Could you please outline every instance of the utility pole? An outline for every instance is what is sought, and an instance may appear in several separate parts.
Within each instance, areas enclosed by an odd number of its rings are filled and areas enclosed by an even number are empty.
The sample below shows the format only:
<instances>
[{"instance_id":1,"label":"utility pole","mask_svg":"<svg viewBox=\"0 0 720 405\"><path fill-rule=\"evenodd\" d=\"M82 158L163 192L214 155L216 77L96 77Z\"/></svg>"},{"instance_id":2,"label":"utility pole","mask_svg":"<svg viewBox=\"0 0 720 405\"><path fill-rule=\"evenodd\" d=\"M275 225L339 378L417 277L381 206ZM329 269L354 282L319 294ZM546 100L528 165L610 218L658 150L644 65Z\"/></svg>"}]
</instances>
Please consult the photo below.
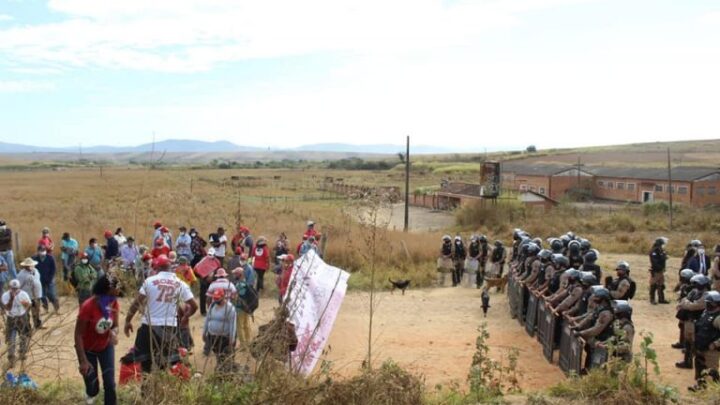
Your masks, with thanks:
<instances>
[{"instance_id":1,"label":"utility pole","mask_svg":"<svg viewBox=\"0 0 720 405\"><path fill-rule=\"evenodd\" d=\"M581 163L581 159L579 155L578 154L577 163L577 186L578 192L580 189L580 184L581 172L580 172L582 164Z\"/></svg>"},{"instance_id":2,"label":"utility pole","mask_svg":"<svg viewBox=\"0 0 720 405\"><path fill-rule=\"evenodd\" d=\"M405 200L404 223L404 232L407 232L409 227L409 187L410 165L410 139L409 134L406 138L406 144L405 165L406 163L405 172Z\"/></svg>"},{"instance_id":3,"label":"utility pole","mask_svg":"<svg viewBox=\"0 0 720 405\"><path fill-rule=\"evenodd\" d=\"M668 182L669 204L669 230L672 231L673 227L673 192L672 177L671 160L670 149L668 146L667 150L667 154L668 176Z\"/></svg>"}]
</instances>

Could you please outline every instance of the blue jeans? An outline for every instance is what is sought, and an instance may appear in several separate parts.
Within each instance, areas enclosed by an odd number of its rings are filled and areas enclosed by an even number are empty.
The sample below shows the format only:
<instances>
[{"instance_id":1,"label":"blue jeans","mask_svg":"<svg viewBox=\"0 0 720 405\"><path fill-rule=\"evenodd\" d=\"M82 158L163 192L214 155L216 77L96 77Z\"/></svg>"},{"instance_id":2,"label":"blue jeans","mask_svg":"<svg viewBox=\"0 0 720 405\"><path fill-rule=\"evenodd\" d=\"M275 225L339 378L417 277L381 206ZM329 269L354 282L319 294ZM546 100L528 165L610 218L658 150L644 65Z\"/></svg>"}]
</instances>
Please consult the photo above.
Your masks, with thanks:
<instances>
[{"instance_id":1,"label":"blue jeans","mask_svg":"<svg viewBox=\"0 0 720 405\"><path fill-rule=\"evenodd\" d=\"M52 303L55 310L59 310L59 304L56 292L56 288L55 281L53 280L49 283L42 283L42 294L41 301L44 308L47 309L48 307L48 299Z\"/></svg>"},{"instance_id":2,"label":"blue jeans","mask_svg":"<svg viewBox=\"0 0 720 405\"><path fill-rule=\"evenodd\" d=\"M15 266L14 255L12 250L7 250L9 251L0 252L0 254L3 258L7 264L8 270L0 275L0 283L4 283L10 280L17 278L17 275Z\"/></svg>"},{"instance_id":3,"label":"blue jeans","mask_svg":"<svg viewBox=\"0 0 720 405\"><path fill-rule=\"evenodd\" d=\"M99 364L102 375L104 392L104 405L115 405L117 401L114 376L114 346L110 343L107 348L100 352L93 352L85 351L86 356L92 368L87 375L83 376L86 389L86 394L90 397L94 397L98 395L100 389L99 380L97 372Z\"/></svg>"}]
</instances>

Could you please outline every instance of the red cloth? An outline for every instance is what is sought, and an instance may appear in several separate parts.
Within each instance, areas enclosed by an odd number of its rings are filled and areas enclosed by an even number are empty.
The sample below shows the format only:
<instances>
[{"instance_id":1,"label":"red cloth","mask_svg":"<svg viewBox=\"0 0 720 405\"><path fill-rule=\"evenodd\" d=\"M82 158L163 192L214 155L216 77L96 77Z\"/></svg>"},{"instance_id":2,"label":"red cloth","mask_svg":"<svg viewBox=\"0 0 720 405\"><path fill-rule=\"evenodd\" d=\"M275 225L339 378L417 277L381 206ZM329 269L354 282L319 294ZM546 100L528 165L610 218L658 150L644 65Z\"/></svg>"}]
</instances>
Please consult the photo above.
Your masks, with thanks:
<instances>
[{"instance_id":1,"label":"red cloth","mask_svg":"<svg viewBox=\"0 0 720 405\"><path fill-rule=\"evenodd\" d=\"M120 368L119 383L121 385L125 385L131 382L141 382L142 378L142 371L140 362L134 362L136 363L121 364Z\"/></svg>"},{"instance_id":2,"label":"red cloth","mask_svg":"<svg viewBox=\"0 0 720 405\"><path fill-rule=\"evenodd\" d=\"M294 266L291 266L283 270L281 276L279 290L281 297L284 297L290 282L291 277Z\"/></svg>"},{"instance_id":3,"label":"red cloth","mask_svg":"<svg viewBox=\"0 0 720 405\"><path fill-rule=\"evenodd\" d=\"M319 233L319 232L313 228L313 229L307 229L303 236L306 238L315 237L317 240Z\"/></svg>"},{"instance_id":4,"label":"red cloth","mask_svg":"<svg viewBox=\"0 0 720 405\"><path fill-rule=\"evenodd\" d=\"M105 350L111 342L111 327L100 328L105 330L104 334L98 333L98 323L105 319L102 314L98 300L94 296L84 301L79 310L78 319L88 323L82 334L83 347L85 351L99 352ZM116 299L111 305L110 316L113 327L118 325L115 311L119 311L119 305Z\"/></svg>"},{"instance_id":5,"label":"red cloth","mask_svg":"<svg viewBox=\"0 0 720 405\"><path fill-rule=\"evenodd\" d=\"M267 270L269 266L269 250L267 245L261 247L256 245L252 253L254 258L253 267L256 269Z\"/></svg>"},{"instance_id":6,"label":"red cloth","mask_svg":"<svg viewBox=\"0 0 720 405\"><path fill-rule=\"evenodd\" d=\"M220 261L216 258L212 256L206 256L195 266L194 270L196 274L199 278L205 278L216 270L221 267Z\"/></svg>"},{"instance_id":7,"label":"red cloth","mask_svg":"<svg viewBox=\"0 0 720 405\"><path fill-rule=\"evenodd\" d=\"M298 258L300 256L300 252L303 245L304 241L302 241L297 245L296 254Z\"/></svg>"},{"instance_id":8,"label":"red cloth","mask_svg":"<svg viewBox=\"0 0 720 405\"><path fill-rule=\"evenodd\" d=\"M155 258L159 257L161 255L168 255L170 251L170 248L166 245L162 245L164 246L153 248L151 252L152 257Z\"/></svg>"},{"instance_id":9,"label":"red cloth","mask_svg":"<svg viewBox=\"0 0 720 405\"><path fill-rule=\"evenodd\" d=\"M43 247L47 250L48 254L52 254L52 251L54 247L54 244L52 240L49 236L47 236L39 239L38 243L38 247Z\"/></svg>"}]
</instances>

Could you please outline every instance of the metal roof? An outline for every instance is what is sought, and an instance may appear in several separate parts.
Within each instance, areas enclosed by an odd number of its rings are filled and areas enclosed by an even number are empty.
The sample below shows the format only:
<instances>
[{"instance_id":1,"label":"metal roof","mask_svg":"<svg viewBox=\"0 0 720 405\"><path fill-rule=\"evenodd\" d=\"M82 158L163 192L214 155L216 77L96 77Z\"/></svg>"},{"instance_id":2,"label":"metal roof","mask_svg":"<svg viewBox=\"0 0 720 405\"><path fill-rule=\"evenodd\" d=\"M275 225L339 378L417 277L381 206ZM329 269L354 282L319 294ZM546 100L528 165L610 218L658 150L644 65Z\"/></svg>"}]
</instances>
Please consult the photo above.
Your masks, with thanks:
<instances>
[{"instance_id":1,"label":"metal roof","mask_svg":"<svg viewBox=\"0 0 720 405\"><path fill-rule=\"evenodd\" d=\"M581 166L581 171L601 177L607 177L633 179L659 180L667 180L668 176L667 168L646 168L624 167ZM551 176L565 171L574 169L578 166L572 165L548 164L537 164L518 162L504 162L501 167L502 173L513 173L517 175ZM711 167L672 167L672 179L679 181L691 181L708 176L713 174L720 173L720 169Z\"/></svg>"},{"instance_id":2,"label":"metal roof","mask_svg":"<svg viewBox=\"0 0 720 405\"><path fill-rule=\"evenodd\" d=\"M506 173L510 172L519 175L550 176L562 171L573 168L573 165L543 164L537 164L522 162L509 161L509 162L501 162L501 172Z\"/></svg>"}]
</instances>

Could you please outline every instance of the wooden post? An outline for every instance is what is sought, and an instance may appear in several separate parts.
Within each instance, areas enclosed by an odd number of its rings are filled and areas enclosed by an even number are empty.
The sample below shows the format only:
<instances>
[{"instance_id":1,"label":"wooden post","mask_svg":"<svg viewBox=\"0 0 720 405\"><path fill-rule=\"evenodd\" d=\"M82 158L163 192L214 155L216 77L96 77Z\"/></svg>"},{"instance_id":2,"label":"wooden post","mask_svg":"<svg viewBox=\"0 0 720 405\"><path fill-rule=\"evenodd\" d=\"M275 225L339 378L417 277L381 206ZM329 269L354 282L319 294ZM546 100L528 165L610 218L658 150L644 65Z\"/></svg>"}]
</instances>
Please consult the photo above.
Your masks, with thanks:
<instances>
[{"instance_id":1,"label":"wooden post","mask_svg":"<svg viewBox=\"0 0 720 405\"><path fill-rule=\"evenodd\" d=\"M410 165L410 139L409 134L406 138L406 152L405 161L406 165L405 170L405 200L404 223L404 232L407 232L409 227L409 187Z\"/></svg>"},{"instance_id":2,"label":"wooden post","mask_svg":"<svg viewBox=\"0 0 720 405\"><path fill-rule=\"evenodd\" d=\"M668 146L667 150L667 154L668 176L668 182L669 204L669 230L672 231L673 227L673 196L672 173L671 166L670 149Z\"/></svg>"}]
</instances>

